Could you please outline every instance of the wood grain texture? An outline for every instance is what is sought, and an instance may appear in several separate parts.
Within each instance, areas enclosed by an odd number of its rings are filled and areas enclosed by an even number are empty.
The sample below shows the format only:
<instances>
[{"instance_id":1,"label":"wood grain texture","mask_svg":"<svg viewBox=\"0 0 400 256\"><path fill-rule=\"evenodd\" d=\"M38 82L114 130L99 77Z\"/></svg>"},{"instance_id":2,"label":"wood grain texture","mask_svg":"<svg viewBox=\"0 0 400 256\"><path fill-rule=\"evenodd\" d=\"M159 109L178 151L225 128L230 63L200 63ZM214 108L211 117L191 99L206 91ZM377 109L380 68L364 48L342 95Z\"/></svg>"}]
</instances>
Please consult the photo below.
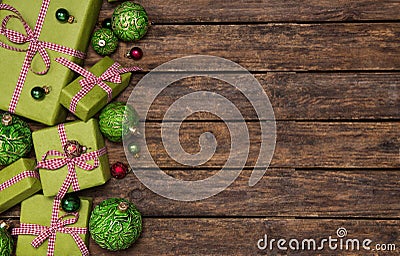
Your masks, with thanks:
<instances>
[{"instance_id":1,"label":"wood grain texture","mask_svg":"<svg viewBox=\"0 0 400 256\"><path fill-rule=\"evenodd\" d=\"M326 168L400 168L399 152L400 144L399 134L400 128L400 123L396 122L370 123L356 123L342 122L338 123L320 122L277 122L277 136L275 150L271 164L272 167L311 168L321 167ZM227 126L221 122L184 122L180 127L180 142L184 150L192 155L200 151L199 136L207 131L213 133L218 143L216 151L212 158L200 167L207 167L222 168L228 158L231 151L230 136ZM152 155L152 159L143 157L138 160L142 168L152 167L153 159L159 167L164 168L186 167L176 162L168 156L162 141L160 123L146 123L146 141L149 151ZM259 152L261 133L259 123L250 121L247 125L251 144L246 166L251 168L255 165ZM121 145L108 143L109 154L118 159L125 159L125 154ZM146 144L143 139L137 138L137 142L144 148ZM246 157L244 147L239 153Z\"/></svg>"},{"instance_id":2,"label":"wood grain texture","mask_svg":"<svg viewBox=\"0 0 400 256\"><path fill-rule=\"evenodd\" d=\"M353 120L400 119L400 73L312 73L274 72L272 73L254 75L268 96L273 108L276 120ZM162 91L155 100L147 116L145 120L171 120L163 116L171 105L182 97L191 93L202 91L208 91L216 93L228 99L239 109L245 120L259 120L257 115L252 105L242 93L232 86L222 81L203 76L186 78L172 84ZM127 102L136 84L143 78L144 74L134 74L131 84L116 100ZM202 112L189 116L187 120L219 120L213 115ZM167 75L163 73L152 73L152 76L161 77ZM140 111L143 105L137 104L135 108ZM182 105L191 103L183 100ZM209 103L205 99L204 104Z\"/></svg>"},{"instance_id":3,"label":"wood grain texture","mask_svg":"<svg viewBox=\"0 0 400 256\"><path fill-rule=\"evenodd\" d=\"M400 42L400 25L396 23L326 24L273 24L237 25L216 25L212 26L198 25L175 25L153 26L144 38L134 45L141 47L144 52L144 56L139 65L147 72L166 62L184 56L200 54L211 55L226 58L239 64L251 71L271 71L354 70L395 70L400 68L400 50L398 46ZM125 57L127 50L131 48L132 44L120 43L120 48L111 56L125 66L138 64ZM92 65L101 58L90 48L87 60L87 65ZM189 67L185 66L184 71Z\"/></svg>"},{"instance_id":4,"label":"wood grain texture","mask_svg":"<svg viewBox=\"0 0 400 256\"><path fill-rule=\"evenodd\" d=\"M360 250L361 251L330 250L325 242L325 250L319 251L306 250L302 251L279 251L275 243L272 251L266 250L262 251L257 248L257 242L266 234L275 239L297 239L301 241L305 239L313 239L320 240L327 237L338 238L336 232L338 228L343 227L347 229L348 234L344 239L344 247L347 239L372 239L371 249L378 243L383 244L396 244L397 251L400 224L399 220L306 220L284 219L257 219L253 218L241 219L207 219L193 218L173 219L144 219L144 232L138 243L128 250L114 253L104 251L91 241L90 248L92 255L100 256L105 255L241 255L245 256L250 255L347 255L396 255L398 251L390 252L383 252Z\"/></svg>"},{"instance_id":5,"label":"wood grain texture","mask_svg":"<svg viewBox=\"0 0 400 256\"><path fill-rule=\"evenodd\" d=\"M207 0L199 0L194 4L189 0L177 1L167 0L162 2L154 0L137 0L136 2L144 6L148 13L151 20L155 23L174 23L213 22L299 22L340 21L346 21L391 20L396 20L400 19L400 5L398 1L383 0L383 1L364 0L348 1L343 0L337 1L322 0L318 1L309 0L305 1L297 0L284 1L274 0L262 0L254 1L250 0L240 1L231 1L217 0L211 2ZM105 4L100 15L100 20L111 16L113 10L119 3Z\"/></svg>"},{"instance_id":6,"label":"wood grain texture","mask_svg":"<svg viewBox=\"0 0 400 256\"><path fill-rule=\"evenodd\" d=\"M103 200L110 197L121 197L126 198L136 203L138 207L145 216L262 216L311 217L375 217L384 216L388 218L398 218L400 214L400 205L398 201L400 194L400 171L386 171L382 170L372 171L363 170L357 171L324 171L318 170L296 171L289 169L270 169L259 183L253 187L247 186L251 171L245 169L239 177L228 189L213 197L199 202L181 202L166 199L154 193L148 189L133 175L122 181L112 180L104 186L80 194L94 197L94 203L99 203ZM166 170L166 173L177 179L188 180L200 180L211 176L217 172L216 170Z\"/></svg>"},{"instance_id":7,"label":"wood grain texture","mask_svg":"<svg viewBox=\"0 0 400 256\"><path fill-rule=\"evenodd\" d=\"M167 216L171 217L193 217L200 216L227 217L231 216L242 217L251 216L264 217L269 216L294 217L333 217L337 218L356 217L371 218L375 217L400 218L400 205L398 201L400 194L400 171L372 170L349 171L337 170L326 171L320 170L307 170L277 169L273 168L268 170L262 180L252 188L247 185L252 170L244 170L233 184L224 191L205 200L194 202L182 202L167 199L156 194L147 188L132 173L122 180L111 179L106 185L81 191L78 195L93 197L95 206L103 200L114 197L120 197L128 199L135 203L143 215L147 217ZM214 175L218 170L164 170L167 174L177 179L186 180L200 180ZM19 216L19 206L17 206L2 214L2 218L14 217ZM118 159L111 158L111 162Z\"/></svg>"},{"instance_id":8,"label":"wood grain texture","mask_svg":"<svg viewBox=\"0 0 400 256\"><path fill-rule=\"evenodd\" d=\"M356 219L352 220L334 219L305 219L271 218L248 218L143 218L143 231L139 239L129 248L123 251L111 252L101 248L90 238L88 247L91 255L97 256L114 255L219 255L307 255L344 255L349 256L368 255L397 255L400 220L368 220ZM271 251L268 246L266 249L259 249L257 245L260 239L265 239L266 234L269 242L275 238ZM313 242L309 245L306 239L314 240L317 248L321 246L322 239L329 239L330 235L332 240L331 246L335 249L330 249L328 242L324 242L323 250L313 250ZM290 239L295 239L299 241L299 250L291 250L289 246ZM280 239L285 239L288 250L279 250L276 243ZM341 239L336 235L339 228L346 229L347 235ZM369 249L364 249L362 244L365 239L370 239ZM12 227L19 227L19 220L12 219ZM355 241L354 248L351 241L358 238L360 246ZM375 248L384 248L392 248L385 251L379 251ZM302 250L303 239L305 250Z\"/></svg>"},{"instance_id":9,"label":"wood grain texture","mask_svg":"<svg viewBox=\"0 0 400 256\"><path fill-rule=\"evenodd\" d=\"M400 146L400 140L399 136L400 126L399 122L298 122L285 122L281 121L276 123L276 140L275 151L270 166L275 167L304 168L400 168L399 150ZM197 167L222 169L229 156L231 148L229 130L224 122L183 122L179 131L179 141L186 152L192 154L196 153L200 150L199 137L206 132L212 133L215 137L218 144L215 154L204 164ZM161 138L161 123L146 122L146 140L141 137L134 137L142 149L146 144L152 158L140 157L140 168L152 168L152 160L161 168L183 168L188 167L173 160L167 153ZM246 125L249 131L250 147L246 167L254 167L259 155L261 132L259 122L247 122ZM122 144L106 141L109 155L111 159L127 159ZM44 125L30 124L32 130L42 129ZM143 123L141 123L141 131L143 131ZM239 152L244 154L244 150Z\"/></svg>"},{"instance_id":10,"label":"wood grain texture","mask_svg":"<svg viewBox=\"0 0 400 256\"><path fill-rule=\"evenodd\" d=\"M91 255L338 255L398 255L400 222L400 72L400 2L391 0L374 1L370 0L340 1L258 0L228 1L224 0L172 1L137 0L147 11L154 24L143 39L134 43L119 43L119 49L111 57L125 66L139 65L145 71L133 77L130 87L115 100L126 102L135 85L145 74L169 60L194 54L205 54L223 57L238 63L253 72L271 101L277 121L277 142L271 166L258 184L249 188L248 182L259 153L261 131L258 119L250 103L234 88L216 80L204 78L183 79L162 92L152 105L146 129L147 143L154 159L169 176L184 180L200 180L215 174L225 163L230 151L230 136L226 125L214 115L202 113L192 115L181 126L180 143L188 153L199 152L199 136L205 132L212 132L219 143L214 156L200 168L194 168L177 163L167 155L160 137L161 120L168 108L177 98L202 89L219 93L233 102L244 116L249 130L251 145L246 167L235 182L223 192L205 200L194 202L179 202L166 199L149 190L132 173L122 180L112 179L105 185L81 191L77 195L93 197L95 205L110 197L124 197L134 202L145 217L143 234L136 244L126 251L112 253L101 249L91 239L90 244ZM371 239L375 243L396 244L397 252L341 251L259 251L256 242L266 234L272 238L309 238L320 239L335 236L338 227L346 227L349 238ZM110 162L127 161L121 144L107 142ZM140 46L144 52L143 60L135 61L125 58L125 52L133 46ZM104 0L99 21L111 16L113 9L121 2L109 3ZM17 206L0 215L0 219L12 218L17 222L21 208ZM89 47L85 68L90 67L102 58ZM149 167L149 159L141 159L141 167ZM45 126L30 122L33 131ZM210 63L209 70L218 70ZM182 69L168 70L174 74ZM76 119L70 114L68 121Z\"/></svg>"}]
</instances>

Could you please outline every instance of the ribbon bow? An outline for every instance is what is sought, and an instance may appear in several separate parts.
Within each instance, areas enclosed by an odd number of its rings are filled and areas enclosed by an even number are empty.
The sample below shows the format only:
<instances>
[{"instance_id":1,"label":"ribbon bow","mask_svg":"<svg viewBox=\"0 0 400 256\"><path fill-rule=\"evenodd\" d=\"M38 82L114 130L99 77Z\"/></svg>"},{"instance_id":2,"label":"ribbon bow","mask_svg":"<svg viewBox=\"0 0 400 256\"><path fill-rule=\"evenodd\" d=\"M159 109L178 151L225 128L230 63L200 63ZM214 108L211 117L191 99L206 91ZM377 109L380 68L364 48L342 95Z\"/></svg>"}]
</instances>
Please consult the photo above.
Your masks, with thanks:
<instances>
[{"instance_id":1,"label":"ribbon bow","mask_svg":"<svg viewBox=\"0 0 400 256\"><path fill-rule=\"evenodd\" d=\"M82 88L72 99L69 108L72 113L75 113L76 109L77 103L97 85L99 85L107 94L108 98L108 102L112 100L112 89L104 82L109 82L118 84L122 82L122 78L121 75L125 73L137 71L142 70L138 67L122 68L120 64L116 62L105 71L102 75L98 77L89 71L74 63L62 57L60 57L54 60L79 74L84 77L79 82Z\"/></svg>"},{"instance_id":2,"label":"ribbon bow","mask_svg":"<svg viewBox=\"0 0 400 256\"><path fill-rule=\"evenodd\" d=\"M56 170L66 165L68 169L68 173L66 178L63 183L56 197L56 198L61 199L67 192L70 186L72 185L73 190L76 191L80 190L78 180L75 169L75 166L77 166L84 170L91 171L99 166L99 157L107 153L105 146L99 150L82 154L80 156L71 158L70 156L65 153L62 153L56 150L51 150L42 156L42 161L38 161L36 168L41 168L51 170ZM64 124L61 124L57 126L59 136L63 149L67 142L67 137ZM91 160L95 160L93 165L86 163L86 162ZM48 156L54 156L59 158L46 159Z\"/></svg>"},{"instance_id":3,"label":"ribbon bow","mask_svg":"<svg viewBox=\"0 0 400 256\"><path fill-rule=\"evenodd\" d=\"M47 73L50 67L50 59L49 55L46 50L46 44L38 40L40 34L33 31L26 22L23 18L21 14L13 7L6 4L0 4L0 9L5 9L13 12L17 15L7 15L3 20L1 25L0 32L2 34L11 42L17 44L23 44L29 42L29 45L27 49L23 49L11 46L4 43L0 41L0 46L9 50L20 52L27 52L26 58L27 60L27 65L30 66L33 58L38 52L45 64L46 68L44 71L38 72L32 71L37 74L42 75ZM6 27L8 23L12 18L18 19L22 24L25 30L26 35L16 31L8 29Z\"/></svg>"},{"instance_id":4,"label":"ribbon bow","mask_svg":"<svg viewBox=\"0 0 400 256\"><path fill-rule=\"evenodd\" d=\"M57 232L69 234L71 235L81 251L82 255L86 256L90 254L84 242L79 234L87 234L87 228L73 227L66 227L66 226L74 224L78 221L79 217L79 213L69 213L62 216L51 223L50 227L38 225L39 224L31 224L21 223L19 228L15 228L11 231L13 235L19 235L23 234L38 235L31 243L33 247L37 248L43 244L45 240L49 240L48 242L47 255L50 256L54 255L55 241ZM68 216L73 216L73 218L63 219Z\"/></svg>"},{"instance_id":5,"label":"ribbon bow","mask_svg":"<svg viewBox=\"0 0 400 256\"><path fill-rule=\"evenodd\" d=\"M0 10L7 10L12 12L15 14L7 15L2 21L0 29L0 34L4 35L9 41L15 44L22 44L29 43L28 49L23 49L12 46L0 41L0 47L10 50L20 52L26 52L24 61L9 107L9 112L14 113L28 73L30 68L35 74L42 75L46 74L50 68L51 60L46 49L52 50L82 59L85 59L85 53L60 45L48 42L40 41L39 39L50 1L51 0L43 0L41 8L34 30L31 29L18 10L11 6L6 4L0 4ZM22 24L26 33L24 34L7 28L7 23L13 18L19 20ZM31 69L32 60L38 52L45 65L45 69L42 71L35 71Z\"/></svg>"},{"instance_id":6,"label":"ribbon bow","mask_svg":"<svg viewBox=\"0 0 400 256\"><path fill-rule=\"evenodd\" d=\"M78 157L73 158L69 158L66 153L62 153L58 151L54 150L49 151L42 157L42 161L38 162L37 168L41 168L51 170L55 170L59 169L64 166L68 166L68 174L57 196L58 198L62 198L68 190L71 185L74 191L80 191L78 180L76 175L75 166L77 166L87 171L91 171L99 166L99 160L98 158L102 155L106 154L106 147L101 149L93 152L85 153ZM94 159L94 164L92 165L86 162ZM60 157L59 158L45 159L50 156Z\"/></svg>"}]
</instances>

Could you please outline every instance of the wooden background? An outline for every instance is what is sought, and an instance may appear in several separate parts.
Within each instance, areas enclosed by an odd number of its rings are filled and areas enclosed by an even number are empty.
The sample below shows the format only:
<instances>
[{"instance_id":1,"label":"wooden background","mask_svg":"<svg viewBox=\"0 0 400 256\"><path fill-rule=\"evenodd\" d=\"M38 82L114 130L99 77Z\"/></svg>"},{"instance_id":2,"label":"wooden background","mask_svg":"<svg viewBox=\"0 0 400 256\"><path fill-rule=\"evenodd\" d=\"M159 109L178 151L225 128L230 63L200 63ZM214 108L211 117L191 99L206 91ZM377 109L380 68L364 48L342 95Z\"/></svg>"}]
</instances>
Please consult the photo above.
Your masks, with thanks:
<instances>
[{"instance_id":1,"label":"wooden background","mask_svg":"<svg viewBox=\"0 0 400 256\"><path fill-rule=\"evenodd\" d=\"M94 197L95 205L109 197L124 197L135 203L144 215L144 231L139 241L127 251L112 253L101 249L91 240L90 249L93 255L350 255L400 255L400 72L400 1L390 0L375 1L371 0L318 0L252 0L230 1L223 0L171 1L137 0L146 8L153 24L145 38L134 44L120 43L119 49L112 57L124 65L138 65L145 70L134 77L130 86L117 100L126 101L135 85L147 72L169 60L193 54L205 54L223 57L236 62L252 72L259 81L268 95L274 109L277 122L277 143L270 169L256 186L248 188L248 179L258 154L260 129L255 112L241 94L227 84L207 78L184 79L172 85L156 99L148 116L147 140L154 159L170 176L187 180L195 180L210 176L223 166L229 154L229 132L223 122L214 115L201 113L190 116L184 123L181 130L181 145L191 154L199 150L198 139L201 133L208 131L215 133L219 143L217 151L211 160L198 168L189 168L177 163L169 157L162 146L160 136L160 123L167 108L180 97L194 91L207 90L219 93L232 101L241 111L249 128L252 145L246 167L239 178L225 191L206 200L195 202L180 202L168 200L155 194L143 185L131 174L121 181L113 179L104 186L83 191L79 194ZM266 234L275 238L309 238L320 239L335 235L338 227L346 227L349 238L368 238L377 243L396 243L396 252L356 252L334 251L305 252L259 251L256 242ZM108 143L110 162L126 159L121 144ZM145 53L143 59L137 62L127 59L123 54L134 45L141 47ZM104 3L99 20L110 17L117 4ZM90 67L101 58L90 49L85 66ZM18 220L19 205L0 216ZM33 130L43 126L32 123Z\"/></svg>"}]
</instances>

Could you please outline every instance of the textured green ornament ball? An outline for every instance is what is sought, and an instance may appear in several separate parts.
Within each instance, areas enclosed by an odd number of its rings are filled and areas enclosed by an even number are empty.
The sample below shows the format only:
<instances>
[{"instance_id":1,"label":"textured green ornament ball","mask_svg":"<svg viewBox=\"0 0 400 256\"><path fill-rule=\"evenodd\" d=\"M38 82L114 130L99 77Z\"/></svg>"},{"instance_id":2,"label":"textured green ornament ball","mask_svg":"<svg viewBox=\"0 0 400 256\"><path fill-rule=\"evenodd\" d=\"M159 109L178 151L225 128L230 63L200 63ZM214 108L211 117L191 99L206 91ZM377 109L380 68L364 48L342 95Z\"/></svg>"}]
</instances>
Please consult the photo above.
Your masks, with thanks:
<instances>
[{"instance_id":1,"label":"textured green ornament ball","mask_svg":"<svg viewBox=\"0 0 400 256\"><path fill-rule=\"evenodd\" d=\"M89 222L89 230L93 240L101 247L113 251L123 250L128 248L137 240L141 233L142 229L142 218L140 212L136 209L135 205L124 199L114 198L105 200L95 207L91 215Z\"/></svg>"},{"instance_id":2,"label":"textured green ornament ball","mask_svg":"<svg viewBox=\"0 0 400 256\"><path fill-rule=\"evenodd\" d=\"M111 29L106 28L102 28L96 31L95 31L93 35L91 40L93 49L100 55L104 56L109 55L116 51L116 50L118 46L118 39L115 35Z\"/></svg>"},{"instance_id":3,"label":"textured green ornament ball","mask_svg":"<svg viewBox=\"0 0 400 256\"><path fill-rule=\"evenodd\" d=\"M25 156L29 153L32 147L32 134L30 129L26 122L25 122L16 116L7 114L2 114L0 118L2 118L2 122L0 124L0 165L8 165Z\"/></svg>"},{"instance_id":4,"label":"textured green ornament ball","mask_svg":"<svg viewBox=\"0 0 400 256\"><path fill-rule=\"evenodd\" d=\"M14 244L13 240L6 227L1 227L0 225L0 255L3 256L10 256L13 250L13 246Z\"/></svg>"},{"instance_id":5,"label":"textured green ornament ball","mask_svg":"<svg viewBox=\"0 0 400 256\"><path fill-rule=\"evenodd\" d=\"M114 32L119 39L128 42L132 42L141 39L147 32L149 25L148 16L145 10L141 5L129 1L123 3L115 9L112 18L112 27Z\"/></svg>"},{"instance_id":6,"label":"textured green ornament ball","mask_svg":"<svg viewBox=\"0 0 400 256\"><path fill-rule=\"evenodd\" d=\"M125 104L121 102L112 102L105 107L101 112L99 119L99 123L100 129L103 135L108 139L113 142L121 142L123 138L137 128L139 123L139 117L137 113L133 107Z\"/></svg>"}]
</instances>

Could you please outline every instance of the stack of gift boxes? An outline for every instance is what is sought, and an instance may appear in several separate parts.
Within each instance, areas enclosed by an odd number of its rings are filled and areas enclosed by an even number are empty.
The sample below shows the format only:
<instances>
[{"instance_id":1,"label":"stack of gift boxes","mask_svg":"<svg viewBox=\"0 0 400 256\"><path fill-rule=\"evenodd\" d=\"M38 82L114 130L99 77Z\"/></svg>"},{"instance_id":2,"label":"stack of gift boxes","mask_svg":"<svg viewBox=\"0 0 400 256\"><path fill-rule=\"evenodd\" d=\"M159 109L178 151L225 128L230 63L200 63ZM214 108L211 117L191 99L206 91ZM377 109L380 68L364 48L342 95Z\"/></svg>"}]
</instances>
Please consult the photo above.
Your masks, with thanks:
<instances>
[{"instance_id":1,"label":"stack of gift boxes","mask_svg":"<svg viewBox=\"0 0 400 256\"><path fill-rule=\"evenodd\" d=\"M88 71L79 66L83 63L86 50L102 4L102 0L72 0L68 1L54 0L33 1L3 0L0 6L0 20L3 20L0 32L0 62L1 78L0 109L44 124L50 127L34 132L32 136L36 160L21 158L0 171L0 213L21 202L20 227L13 229L13 234L18 236L16 255L87 255L88 232L87 227L92 204L91 198L80 198L81 206L78 212L68 213L63 211L59 203L66 193L102 185L110 179L109 164L104 140L98 126L98 122L92 117L110 101L128 86L132 72L138 68L124 68L108 57L104 57ZM75 18L73 23L62 23L56 19L55 12L61 8L66 8ZM51 91L39 101L31 95L32 88L45 86ZM68 110L81 120L64 123ZM74 80L75 74L81 75ZM44 194L37 194L40 190Z\"/></svg>"}]
</instances>

